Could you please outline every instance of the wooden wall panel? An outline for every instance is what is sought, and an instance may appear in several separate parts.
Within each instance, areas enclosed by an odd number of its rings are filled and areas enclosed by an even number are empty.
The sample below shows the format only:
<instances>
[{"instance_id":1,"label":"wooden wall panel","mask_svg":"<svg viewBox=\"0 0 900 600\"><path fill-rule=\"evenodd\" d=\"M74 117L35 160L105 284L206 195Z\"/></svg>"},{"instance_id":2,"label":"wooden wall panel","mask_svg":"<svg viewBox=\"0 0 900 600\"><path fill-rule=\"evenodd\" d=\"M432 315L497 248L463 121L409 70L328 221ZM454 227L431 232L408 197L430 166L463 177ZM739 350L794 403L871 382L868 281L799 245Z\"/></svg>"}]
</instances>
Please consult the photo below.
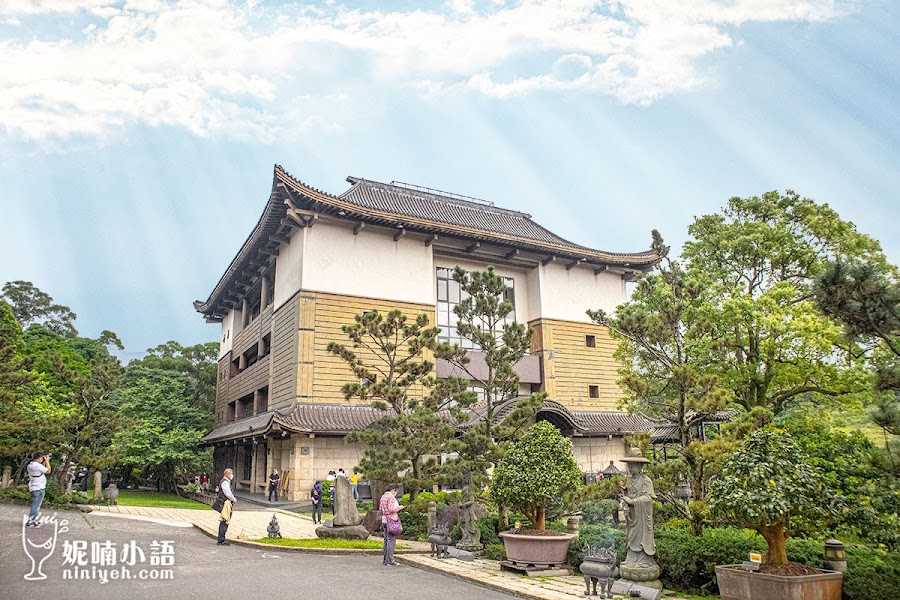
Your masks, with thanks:
<instances>
[{"instance_id":1,"label":"wooden wall panel","mask_svg":"<svg viewBox=\"0 0 900 600\"><path fill-rule=\"evenodd\" d=\"M529 323L535 331L532 341L532 351L542 356L544 382L542 389L553 399L574 410L617 410L617 405L623 393L617 384L619 363L612 357L618 344L609 335L608 329L600 325L548 319L540 319ZM599 398L589 398L589 388L592 384L598 386ZM592 348L586 346L586 335L595 335L596 347Z\"/></svg>"},{"instance_id":2,"label":"wooden wall panel","mask_svg":"<svg viewBox=\"0 0 900 600\"><path fill-rule=\"evenodd\" d=\"M229 374L231 358L231 353L229 352L219 360L217 370L216 394L215 405L215 423L217 426L227 423L227 399L229 383Z\"/></svg>"},{"instance_id":3,"label":"wooden wall panel","mask_svg":"<svg viewBox=\"0 0 900 600\"><path fill-rule=\"evenodd\" d=\"M341 330L342 326L352 324L356 315L367 311L376 310L385 313L398 308L410 319L414 319L423 312L427 313L433 322L434 306L412 303L407 303L333 294L315 293L315 301L314 335L311 347L313 365L305 372L310 373L311 381L300 383L311 391L309 401L328 403L347 403L340 390L343 385L354 380L353 373L343 360L327 351L327 344L333 341L338 343L349 344L346 334ZM371 364L375 356L363 349L355 349L366 364ZM422 389L414 389L413 393L422 394Z\"/></svg>"},{"instance_id":4,"label":"wooden wall panel","mask_svg":"<svg viewBox=\"0 0 900 600\"><path fill-rule=\"evenodd\" d=\"M296 398L297 392L297 342L299 297L295 297L283 305L279 309L273 316L273 329L271 353L271 378L269 404L269 410L275 410L290 406Z\"/></svg>"}]
</instances>

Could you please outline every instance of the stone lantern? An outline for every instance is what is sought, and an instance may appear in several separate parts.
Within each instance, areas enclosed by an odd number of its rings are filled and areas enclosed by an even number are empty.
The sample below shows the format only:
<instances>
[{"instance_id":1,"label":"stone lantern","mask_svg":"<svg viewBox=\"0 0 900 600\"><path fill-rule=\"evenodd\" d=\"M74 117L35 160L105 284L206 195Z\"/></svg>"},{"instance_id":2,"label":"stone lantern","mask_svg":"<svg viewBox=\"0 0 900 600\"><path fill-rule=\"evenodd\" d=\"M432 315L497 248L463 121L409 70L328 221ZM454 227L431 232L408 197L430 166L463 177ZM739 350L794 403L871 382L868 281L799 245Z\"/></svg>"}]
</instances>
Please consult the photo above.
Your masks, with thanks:
<instances>
[{"instance_id":1,"label":"stone lantern","mask_svg":"<svg viewBox=\"0 0 900 600\"><path fill-rule=\"evenodd\" d=\"M824 542L824 566L828 569L842 573L846 571L848 567L846 558L845 547L843 543L835 539L829 539Z\"/></svg>"}]
</instances>

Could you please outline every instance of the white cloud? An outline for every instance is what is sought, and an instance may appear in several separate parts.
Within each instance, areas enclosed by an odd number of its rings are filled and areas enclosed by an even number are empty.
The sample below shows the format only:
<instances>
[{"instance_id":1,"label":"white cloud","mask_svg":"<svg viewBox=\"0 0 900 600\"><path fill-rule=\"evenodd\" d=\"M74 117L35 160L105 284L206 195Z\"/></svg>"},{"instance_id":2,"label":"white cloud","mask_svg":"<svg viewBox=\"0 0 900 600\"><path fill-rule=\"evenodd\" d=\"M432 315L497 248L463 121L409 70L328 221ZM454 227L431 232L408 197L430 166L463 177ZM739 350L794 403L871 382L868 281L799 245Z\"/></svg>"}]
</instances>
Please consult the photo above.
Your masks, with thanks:
<instances>
[{"instance_id":1,"label":"white cloud","mask_svg":"<svg viewBox=\"0 0 900 600\"><path fill-rule=\"evenodd\" d=\"M28 138L57 138L75 134L100 135L133 123L180 126L200 135L220 134L271 139L280 128L295 129L309 124L338 128L334 105L350 105L345 99L403 87L433 96L464 91L501 99L538 92L575 90L612 96L625 103L648 104L661 97L697 87L705 80L697 59L734 44L734 28L746 22L816 21L838 17L843 9L833 0L698 0L687 3L662 0L525 0L518 2L448 0L440 11L368 11L331 3L271 8L253 1L239 4L222 0L7 0L0 3L0 14L9 22L26 21L19 34L38 31L47 13L78 13L86 20L63 34L0 41L0 126ZM293 98L306 95L318 100L299 109Z\"/></svg>"}]
</instances>

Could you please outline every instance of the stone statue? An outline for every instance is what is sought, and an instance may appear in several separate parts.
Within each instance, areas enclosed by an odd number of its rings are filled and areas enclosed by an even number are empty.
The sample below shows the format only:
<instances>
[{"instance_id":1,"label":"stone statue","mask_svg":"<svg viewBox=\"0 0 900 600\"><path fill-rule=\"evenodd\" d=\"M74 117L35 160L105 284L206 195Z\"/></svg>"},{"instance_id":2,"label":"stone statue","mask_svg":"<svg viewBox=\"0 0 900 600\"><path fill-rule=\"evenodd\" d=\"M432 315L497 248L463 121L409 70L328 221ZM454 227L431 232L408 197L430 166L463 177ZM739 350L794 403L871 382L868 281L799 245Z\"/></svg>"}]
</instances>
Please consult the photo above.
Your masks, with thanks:
<instances>
[{"instance_id":1,"label":"stone statue","mask_svg":"<svg viewBox=\"0 0 900 600\"><path fill-rule=\"evenodd\" d=\"M278 522L275 514L274 513L267 527L268 538L281 538L282 536L280 532L280 526Z\"/></svg>"},{"instance_id":2,"label":"stone statue","mask_svg":"<svg viewBox=\"0 0 900 600\"><path fill-rule=\"evenodd\" d=\"M447 527L442 525L436 525L431 531L431 533L427 539L431 546L431 552L430 556L435 557L438 559L447 558L449 555L448 548L452 541L449 536Z\"/></svg>"},{"instance_id":3,"label":"stone statue","mask_svg":"<svg viewBox=\"0 0 900 600\"><path fill-rule=\"evenodd\" d=\"M474 507L476 503L475 496L475 486L470 482L463 487L461 502L459 508L458 524L462 532L462 537L460 541L456 546L460 549L472 552L478 552L482 550L483 546L480 541L481 532L476 523L475 511Z\"/></svg>"},{"instance_id":4,"label":"stone statue","mask_svg":"<svg viewBox=\"0 0 900 600\"><path fill-rule=\"evenodd\" d=\"M627 464L628 476L626 483L622 485L621 503L627 529L627 547L626 558L619 568L623 579L650 587L662 587L658 580L660 570L655 558L656 550L653 528L653 502L656 496L651 480L642 470L650 461L644 457L638 448L631 448L627 457L621 460Z\"/></svg>"}]
</instances>

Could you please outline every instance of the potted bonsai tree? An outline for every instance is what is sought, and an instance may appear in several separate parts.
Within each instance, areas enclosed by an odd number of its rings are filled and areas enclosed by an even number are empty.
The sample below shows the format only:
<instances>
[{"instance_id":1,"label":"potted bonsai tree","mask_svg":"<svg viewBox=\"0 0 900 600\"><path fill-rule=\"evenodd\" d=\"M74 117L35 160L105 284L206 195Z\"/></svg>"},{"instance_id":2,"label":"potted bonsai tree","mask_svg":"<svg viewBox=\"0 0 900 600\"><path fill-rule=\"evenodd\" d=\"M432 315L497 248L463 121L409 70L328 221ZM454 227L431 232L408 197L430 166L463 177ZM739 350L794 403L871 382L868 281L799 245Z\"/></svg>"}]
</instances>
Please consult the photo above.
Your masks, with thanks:
<instances>
[{"instance_id":1,"label":"potted bonsai tree","mask_svg":"<svg viewBox=\"0 0 900 600\"><path fill-rule=\"evenodd\" d=\"M714 514L735 525L756 530L766 540L768 552L758 572L743 569L740 565L722 565L715 568L722 600L770 600L774 598L815 598L823 600L841 600L841 574L787 562L786 539L793 534L792 528L800 522L811 523L826 515L827 498L823 477L809 462L790 435L783 430L767 427L752 434L726 461L721 477L711 482L708 497Z\"/></svg>"},{"instance_id":2,"label":"potted bonsai tree","mask_svg":"<svg viewBox=\"0 0 900 600\"><path fill-rule=\"evenodd\" d=\"M531 528L499 533L505 545L508 560L520 568L551 568L565 563L569 545L574 535L545 529L548 510L553 505L559 506L568 493L575 491L580 485L581 472L572 452L572 442L563 436L559 430L550 423L542 421L534 424L497 464L491 486L492 496L496 501L524 514L531 524Z\"/></svg>"}]
</instances>

